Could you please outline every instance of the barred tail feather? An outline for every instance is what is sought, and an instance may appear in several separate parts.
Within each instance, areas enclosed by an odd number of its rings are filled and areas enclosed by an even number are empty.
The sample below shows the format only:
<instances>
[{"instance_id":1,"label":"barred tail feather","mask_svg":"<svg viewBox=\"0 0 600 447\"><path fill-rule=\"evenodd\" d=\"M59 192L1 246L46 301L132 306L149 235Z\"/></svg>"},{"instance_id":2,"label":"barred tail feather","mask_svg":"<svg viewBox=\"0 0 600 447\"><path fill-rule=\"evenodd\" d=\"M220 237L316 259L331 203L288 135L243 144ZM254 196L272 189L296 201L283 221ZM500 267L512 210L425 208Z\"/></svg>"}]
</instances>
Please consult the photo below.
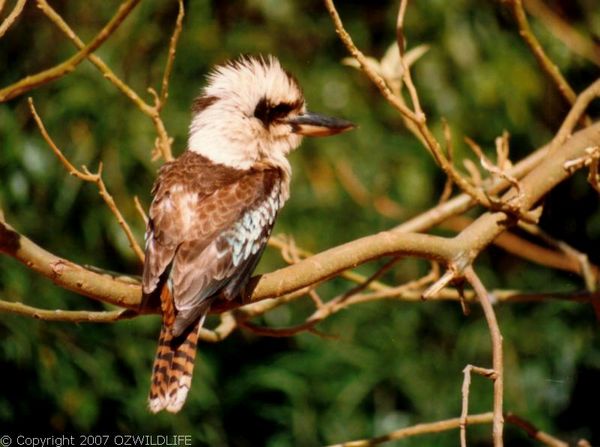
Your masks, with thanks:
<instances>
[{"instance_id":1,"label":"barred tail feather","mask_svg":"<svg viewBox=\"0 0 600 447\"><path fill-rule=\"evenodd\" d=\"M200 318L197 322L193 324L181 336L173 338L169 327L163 323L160 334L158 347L153 367L151 385L149 396L149 407L151 412L155 413L162 410L174 413L178 412L184 404L191 385L199 331L204 318Z\"/></svg>"}]
</instances>

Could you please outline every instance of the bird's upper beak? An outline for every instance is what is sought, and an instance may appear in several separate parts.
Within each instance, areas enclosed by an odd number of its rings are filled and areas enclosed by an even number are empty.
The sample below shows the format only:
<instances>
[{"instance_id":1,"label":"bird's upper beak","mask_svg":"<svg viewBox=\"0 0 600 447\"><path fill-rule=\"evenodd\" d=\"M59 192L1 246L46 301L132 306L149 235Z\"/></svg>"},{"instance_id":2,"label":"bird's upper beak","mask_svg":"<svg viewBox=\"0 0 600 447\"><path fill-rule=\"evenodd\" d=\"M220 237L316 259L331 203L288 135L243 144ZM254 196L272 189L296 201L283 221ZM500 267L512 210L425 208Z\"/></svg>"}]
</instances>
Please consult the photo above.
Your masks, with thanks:
<instances>
[{"instance_id":1,"label":"bird's upper beak","mask_svg":"<svg viewBox=\"0 0 600 447\"><path fill-rule=\"evenodd\" d=\"M292 126L292 132L300 135L309 136L328 136L333 135L350 130L356 126L355 124L349 121L337 118L317 114L309 112L307 112L289 119L286 122Z\"/></svg>"}]
</instances>

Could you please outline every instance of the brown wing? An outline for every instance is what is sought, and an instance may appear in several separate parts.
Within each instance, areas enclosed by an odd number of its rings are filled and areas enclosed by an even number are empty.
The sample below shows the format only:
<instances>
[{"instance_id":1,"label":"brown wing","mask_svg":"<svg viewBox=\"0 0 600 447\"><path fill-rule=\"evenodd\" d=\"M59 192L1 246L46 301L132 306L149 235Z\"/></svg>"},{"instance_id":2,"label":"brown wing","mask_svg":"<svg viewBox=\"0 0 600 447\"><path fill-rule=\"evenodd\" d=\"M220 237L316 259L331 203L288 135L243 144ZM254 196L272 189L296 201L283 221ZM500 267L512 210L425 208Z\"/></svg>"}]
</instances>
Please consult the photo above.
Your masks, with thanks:
<instances>
[{"instance_id":1,"label":"brown wing","mask_svg":"<svg viewBox=\"0 0 600 447\"><path fill-rule=\"evenodd\" d=\"M190 231L190 237L180 245L173 260L170 277L173 287L175 305L178 312L173 329L174 334L179 334L201 314L215 295L221 292L227 298L236 297L245 285L261 255L269 236L279 208L279 174L275 171L261 171L246 176L233 185L221 189L211 196L205 199L199 209L198 221Z\"/></svg>"},{"instance_id":2,"label":"brown wing","mask_svg":"<svg viewBox=\"0 0 600 447\"><path fill-rule=\"evenodd\" d=\"M171 166L162 172L153 191L154 195L147 232L146 253L143 280L143 289L146 296L153 293L162 282L168 279L177 313L173 332L176 336L195 320L206 313L213 297L223 290L228 297L235 296L244 285L255 266L267 240L279 206L280 174L277 170L243 171L229 170L230 177L215 172L215 165L201 165L195 171L179 172ZM198 176L205 176L205 182L200 181Z\"/></svg>"},{"instance_id":3,"label":"brown wing","mask_svg":"<svg viewBox=\"0 0 600 447\"><path fill-rule=\"evenodd\" d=\"M144 265L143 282L143 291L145 296L152 294L156 289L163 275L172 261L178 246L186 239L189 228L189 219L194 217L191 214L204 199L210 196L220 189L232 184L238 178L242 175L242 171L219 165L215 165L204 157L190 151L185 151L179 158L162 166L152 190L153 201L150 208L148 224L146 234L146 260Z\"/></svg>"}]
</instances>

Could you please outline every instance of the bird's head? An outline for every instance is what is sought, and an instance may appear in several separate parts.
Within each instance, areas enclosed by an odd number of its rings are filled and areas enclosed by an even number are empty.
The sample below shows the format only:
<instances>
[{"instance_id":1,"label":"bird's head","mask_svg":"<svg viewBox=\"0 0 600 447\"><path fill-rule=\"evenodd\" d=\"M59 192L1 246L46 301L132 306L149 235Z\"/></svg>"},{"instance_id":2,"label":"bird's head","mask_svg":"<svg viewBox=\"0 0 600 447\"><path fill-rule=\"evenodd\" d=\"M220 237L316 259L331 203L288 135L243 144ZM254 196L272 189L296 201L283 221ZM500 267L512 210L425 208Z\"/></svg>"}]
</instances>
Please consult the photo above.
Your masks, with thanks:
<instances>
[{"instance_id":1,"label":"bird's head","mask_svg":"<svg viewBox=\"0 0 600 447\"><path fill-rule=\"evenodd\" d=\"M276 57L243 57L215 68L208 78L208 83L192 106L193 116L190 128L189 149L199 153L215 162L240 169L248 169L256 163L265 163L290 169L285 156L300 144L302 136L324 136L336 134L350 129L355 126L347 121L307 112L303 92L296 79L282 67Z\"/></svg>"}]
</instances>

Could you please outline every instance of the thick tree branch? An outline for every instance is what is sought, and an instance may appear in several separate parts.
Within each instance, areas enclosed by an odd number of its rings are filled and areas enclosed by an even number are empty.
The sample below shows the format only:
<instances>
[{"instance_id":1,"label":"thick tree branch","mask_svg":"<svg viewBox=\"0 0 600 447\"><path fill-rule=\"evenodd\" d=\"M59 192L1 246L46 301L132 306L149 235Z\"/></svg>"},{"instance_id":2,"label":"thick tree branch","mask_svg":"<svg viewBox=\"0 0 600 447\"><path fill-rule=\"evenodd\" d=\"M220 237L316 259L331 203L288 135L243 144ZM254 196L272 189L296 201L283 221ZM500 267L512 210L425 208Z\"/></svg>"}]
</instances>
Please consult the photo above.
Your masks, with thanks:
<instances>
[{"instance_id":1,"label":"thick tree branch","mask_svg":"<svg viewBox=\"0 0 600 447\"><path fill-rule=\"evenodd\" d=\"M133 309L137 309L141 296L140 284L117 279L109 275L100 274L46 251L24 236L20 235L9 225L5 221L0 221L0 252L8 255L23 263L26 267L51 280L59 286L85 296L117 306Z\"/></svg>"},{"instance_id":2,"label":"thick tree branch","mask_svg":"<svg viewBox=\"0 0 600 447\"><path fill-rule=\"evenodd\" d=\"M256 278L257 283L251 294L240 303L232 303L237 306L283 295L323 281L343 271L382 256L402 254L450 262L458 256L466 256L472 259L496 237L509 226L505 213L485 213L453 239L421 234L406 233L403 229L421 225L423 220L418 218L398 228L362 238L325 251L294 264ZM0 251L15 258L33 270L54 281L57 285L95 299L135 310L139 304L141 295L139 286L88 270L83 267L49 253L12 229L8 224L0 222ZM600 144L600 122L574 134L554 157L545 157L521 182L526 206L531 207L556 185L570 175L563 167L564 162L582 155L587 147ZM441 206L442 210L452 206L453 199ZM424 220L429 224L436 221L436 217ZM465 198L465 204L469 206L469 199Z\"/></svg>"}]
</instances>

